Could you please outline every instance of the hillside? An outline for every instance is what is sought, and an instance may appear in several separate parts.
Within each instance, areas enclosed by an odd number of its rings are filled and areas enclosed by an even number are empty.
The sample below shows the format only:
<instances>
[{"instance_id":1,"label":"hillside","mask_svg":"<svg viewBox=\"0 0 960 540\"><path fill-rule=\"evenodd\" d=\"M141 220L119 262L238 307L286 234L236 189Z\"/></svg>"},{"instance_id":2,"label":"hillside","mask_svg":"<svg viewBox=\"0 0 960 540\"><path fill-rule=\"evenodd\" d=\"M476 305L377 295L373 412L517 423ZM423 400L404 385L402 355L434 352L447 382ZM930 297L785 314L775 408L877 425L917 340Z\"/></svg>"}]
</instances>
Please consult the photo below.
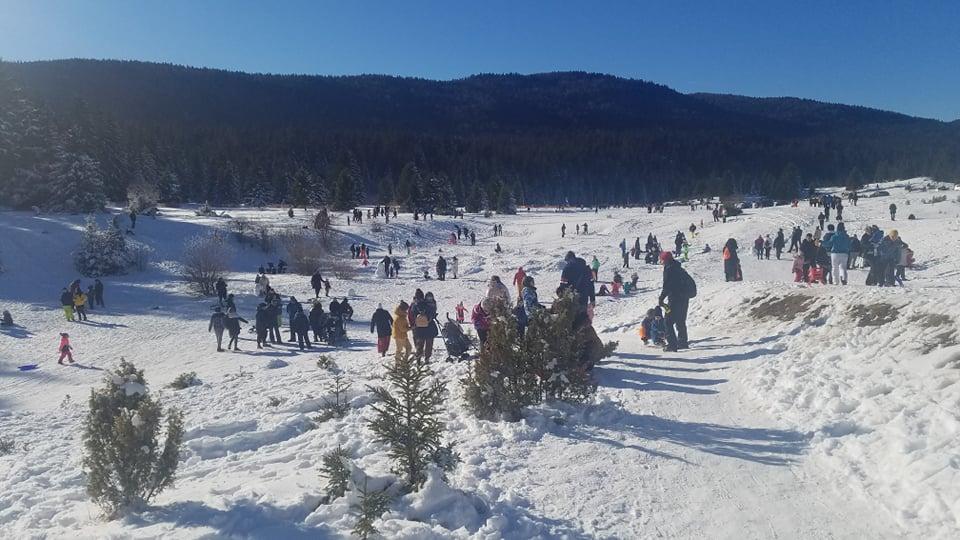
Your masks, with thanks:
<instances>
[{"instance_id":1,"label":"hillside","mask_svg":"<svg viewBox=\"0 0 960 540\"><path fill-rule=\"evenodd\" d=\"M332 504L319 504L326 482L318 473L321 455L342 444L376 488L395 480L385 446L369 430L373 400L367 386L384 384L384 365L376 353L368 319L379 302L389 309L419 288L436 293L441 318L461 300L470 309L484 294L491 274L509 280L519 265L536 279L541 302L550 302L566 250L600 260L600 281L608 283L620 263L619 241L656 235L664 242L696 222L687 269L699 284L690 312L691 349L672 354L642 343L636 331L645 311L656 304L663 268L632 260L623 277L638 273L638 294L598 298L594 326L602 339L619 341L618 351L595 368L598 395L586 405L550 403L528 408L520 422L479 421L467 410L460 383L471 363L443 363L443 343L437 342L436 377L449 385L442 416L446 439L454 443L463 460L445 483L435 474L420 493L397 496L376 527L391 538L952 538L960 534L960 470L957 463L960 397L957 264L951 255L960 251L960 206L954 192L917 191L925 178L881 184L890 196L864 197L843 211L848 230L859 233L869 224L896 230L916 253L903 288L865 287L865 270L852 270L848 287L792 283L791 258L759 260L748 249L755 238L797 225L811 231L819 209L804 205L754 209L714 224L708 211L668 206L662 215L635 209L581 211L538 208L517 215L413 221L409 214L347 226L344 214L335 215L336 242L343 254L350 243L366 242L377 261L388 244L415 243L397 280L377 279L373 270L345 257L355 276L331 277L334 296L349 296L357 315L348 328L349 344L301 352L288 343L258 351L245 324L238 353L218 353L207 327L212 301L192 296L179 276L183 238L229 225L229 219L195 216L193 207L163 208L157 218L140 217L133 237L154 249L148 270L106 279L106 308L92 311L89 323L65 323L58 304L59 289L77 276L65 259L79 240L82 216L0 211L0 308L11 310L20 327L0 332L0 437L16 443L12 454L0 457L0 537L348 538L354 523L355 492ZM86 496L80 465L80 428L88 393L122 356L137 363L164 404L184 410L187 429L177 482L139 516L104 523ZM253 284L256 266L285 255L237 245L227 280L242 316L249 320L258 301ZM333 374L316 363L321 354L330 356L350 382L350 412L342 419L314 421ZM271 230L298 229L309 222L309 213L287 217L285 208L221 208ZM724 283L719 248L730 237L740 244L744 282ZM422 280L440 252L461 259L458 280ZM270 277L282 295L310 298L309 278L289 274ZM56 365L57 335L69 331L80 368ZM455 225L477 230L478 245L445 243ZM165 388L178 374L195 370L203 384L182 390ZM573 234L574 223L589 223L589 234ZM891 201L901 208L895 222L886 211ZM504 236L490 236L493 223L503 224ZM924 204L939 193L950 197L941 203ZM40 368L21 372L17 367L31 362Z\"/></svg>"},{"instance_id":2,"label":"hillside","mask_svg":"<svg viewBox=\"0 0 960 540\"><path fill-rule=\"evenodd\" d=\"M16 109L10 100L19 95L44 109L57 130L49 139L66 139L76 152L88 155L100 164L106 196L123 199L130 184L140 178L150 186L175 181L177 198L226 204L244 201L257 186L265 187L274 201L295 200L295 175L310 175L309 187L331 194L343 169L359 184L356 202L392 201L416 207L435 203L411 199L409 184L439 179L461 205L479 188L494 207L506 188L522 203L618 204L657 201L716 190L722 193L760 191L787 199L797 195L801 187L920 175L952 179L960 177L960 125L871 109L788 98L769 99L681 93L651 82L578 72L525 75L478 75L459 80L443 81L368 75L339 77L248 74L141 62L67 60L0 64L10 82L0 86L0 106ZM413 165L422 181L400 178L406 165ZM33 207L39 197L16 197L16 206ZM30 169L29 159L17 169Z\"/></svg>"}]
</instances>

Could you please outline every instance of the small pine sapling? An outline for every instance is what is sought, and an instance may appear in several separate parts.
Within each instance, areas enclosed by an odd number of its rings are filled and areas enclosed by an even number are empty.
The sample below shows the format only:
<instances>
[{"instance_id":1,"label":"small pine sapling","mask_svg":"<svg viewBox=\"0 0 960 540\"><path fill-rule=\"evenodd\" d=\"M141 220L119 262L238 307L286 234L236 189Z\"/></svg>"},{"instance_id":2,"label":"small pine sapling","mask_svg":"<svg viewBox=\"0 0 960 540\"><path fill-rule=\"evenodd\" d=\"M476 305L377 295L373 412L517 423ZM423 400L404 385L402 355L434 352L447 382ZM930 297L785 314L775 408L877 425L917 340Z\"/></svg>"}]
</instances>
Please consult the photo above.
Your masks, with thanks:
<instances>
[{"instance_id":1,"label":"small pine sapling","mask_svg":"<svg viewBox=\"0 0 960 540\"><path fill-rule=\"evenodd\" d=\"M170 388L177 390L181 390L190 387L202 384L200 380L197 376L196 372L185 372L177 376L169 385Z\"/></svg>"},{"instance_id":2,"label":"small pine sapling","mask_svg":"<svg viewBox=\"0 0 960 540\"><path fill-rule=\"evenodd\" d=\"M88 413L84 423L83 441L84 445L83 465L86 472L88 493L111 519L126 511L140 508L173 482L184 432L182 414L172 410L166 413L166 438L162 445L159 436L163 414L161 407L148 393L142 371L122 358L119 367L108 376L102 388L91 390Z\"/></svg>"},{"instance_id":3,"label":"small pine sapling","mask_svg":"<svg viewBox=\"0 0 960 540\"><path fill-rule=\"evenodd\" d=\"M416 361L412 355L407 355L387 365L387 378L394 388L393 392L383 387L369 388L380 402L371 406L376 414L369 424L378 441L390 445L390 455L395 463L394 472L401 476L409 489L418 490L425 480L428 466L433 462L444 471L450 471L460 459L450 445L444 446L441 441L443 425L439 418L440 408L443 403L446 387L445 382L433 379L433 373L428 364Z\"/></svg>"},{"instance_id":4,"label":"small pine sapling","mask_svg":"<svg viewBox=\"0 0 960 540\"><path fill-rule=\"evenodd\" d=\"M347 490L351 477L349 462L351 455L339 445L336 449L329 452L323 455L320 470L320 475L327 480L326 495L325 499L322 503L328 503L338 498L343 497Z\"/></svg>"},{"instance_id":5,"label":"small pine sapling","mask_svg":"<svg viewBox=\"0 0 960 540\"><path fill-rule=\"evenodd\" d=\"M358 518L352 533L362 540L366 540L379 532L374 525L377 519L379 519L388 508L391 502L390 495L384 490L372 490L368 489L366 477L362 488L358 486L359 501L351 506L358 514Z\"/></svg>"},{"instance_id":6,"label":"small pine sapling","mask_svg":"<svg viewBox=\"0 0 960 540\"><path fill-rule=\"evenodd\" d=\"M315 420L321 423L334 418L342 418L349 412L350 406L346 399L346 394L352 384L346 380L344 376L338 373L334 376L333 380L328 387L328 391L332 394L333 399L323 398L325 404L320 408L320 413Z\"/></svg>"}]
</instances>

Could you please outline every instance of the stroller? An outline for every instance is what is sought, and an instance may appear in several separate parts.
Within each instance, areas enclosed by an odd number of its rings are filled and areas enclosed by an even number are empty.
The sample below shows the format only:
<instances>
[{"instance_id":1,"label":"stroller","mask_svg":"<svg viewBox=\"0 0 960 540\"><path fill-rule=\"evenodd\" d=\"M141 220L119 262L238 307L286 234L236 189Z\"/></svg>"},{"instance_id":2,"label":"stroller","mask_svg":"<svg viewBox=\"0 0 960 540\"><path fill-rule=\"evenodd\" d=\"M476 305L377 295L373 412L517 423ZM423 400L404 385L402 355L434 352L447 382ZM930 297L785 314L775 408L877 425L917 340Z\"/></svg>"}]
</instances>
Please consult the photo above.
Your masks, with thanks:
<instances>
[{"instance_id":1,"label":"stroller","mask_svg":"<svg viewBox=\"0 0 960 540\"><path fill-rule=\"evenodd\" d=\"M441 332L448 354L447 361L452 362L459 360L468 360L471 356L469 351L475 346L474 341L469 335L465 334L459 323L453 320L447 314L447 321L443 324Z\"/></svg>"},{"instance_id":2,"label":"stroller","mask_svg":"<svg viewBox=\"0 0 960 540\"><path fill-rule=\"evenodd\" d=\"M341 340L347 339L347 334L345 328L344 317L326 317L325 326L322 338L327 344L332 346Z\"/></svg>"}]
</instances>

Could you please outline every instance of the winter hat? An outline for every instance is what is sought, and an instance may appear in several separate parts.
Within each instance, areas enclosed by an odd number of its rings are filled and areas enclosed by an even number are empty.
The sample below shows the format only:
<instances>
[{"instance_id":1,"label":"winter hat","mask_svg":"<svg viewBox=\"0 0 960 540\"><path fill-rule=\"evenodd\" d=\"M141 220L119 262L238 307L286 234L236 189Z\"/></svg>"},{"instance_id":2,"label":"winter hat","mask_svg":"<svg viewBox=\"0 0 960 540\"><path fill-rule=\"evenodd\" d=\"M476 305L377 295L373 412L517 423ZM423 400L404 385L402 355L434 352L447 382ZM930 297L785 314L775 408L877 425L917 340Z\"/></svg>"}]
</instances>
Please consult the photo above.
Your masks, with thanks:
<instances>
[{"instance_id":1,"label":"winter hat","mask_svg":"<svg viewBox=\"0 0 960 540\"><path fill-rule=\"evenodd\" d=\"M383 309L383 307L382 303L378 303L378 309Z\"/></svg>"},{"instance_id":2,"label":"winter hat","mask_svg":"<svg viewBox=\"0 0 960 540\"><path fill-rule=\"evenodd\" d=\"M673 257L672 253L668 251L665 251L660 253L660 262L664 264L668 262L673 261Z\"/></svg>"},{"instance_id":3,"label":"winter hat","mask_svg":"<svg viewBox=\"0 0 960 540\"><path fill-rule=\"evenodd\" d=\"M401 300L398 306L398 308L402 311L407 311L409 308L409 306L405 301Z\"/></svg>"},{"instance_id":4,"label":"winter hat","mask_svg":"<svg viewBox=\"0 0 960 540\"><path fill-rule=\"evenodd\" d=\"M568 262L571 261L576 258L576 257L573 251L568 251L564 258L564 260Z\"/></svg>"},{"instance_id":5,"label":"winter hat","mask_svg":"<svg viewBox=\"0 0 960 540\"><path fill-rule=\"evenodd\" d=\"M60 333L60 336L63 337L69 337L68 333Z\"/></svg>"}]
</instances>

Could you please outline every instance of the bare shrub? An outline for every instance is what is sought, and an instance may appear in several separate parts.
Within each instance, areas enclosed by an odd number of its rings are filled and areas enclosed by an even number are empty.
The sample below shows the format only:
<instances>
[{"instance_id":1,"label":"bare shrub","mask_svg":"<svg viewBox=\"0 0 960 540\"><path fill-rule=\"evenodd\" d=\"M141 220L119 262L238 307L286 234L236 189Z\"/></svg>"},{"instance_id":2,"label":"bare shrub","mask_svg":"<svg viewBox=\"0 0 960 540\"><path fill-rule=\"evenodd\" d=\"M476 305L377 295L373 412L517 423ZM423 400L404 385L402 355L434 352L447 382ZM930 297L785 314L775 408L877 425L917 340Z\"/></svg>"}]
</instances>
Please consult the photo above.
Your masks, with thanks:
<instances>
[{"instance_id":1,"label":"bare shrub","mask_svg":"<svg viewBox=\"0 0 960 540\"><path fill-rule=\"evenodd\" d=\"M358 271L356 266L347 260L333 259L328 263L329 273L331 273L337 278L341 280L350 280L356 277Z\"/></svg>"},{"instance_id":2,"label":"bare shrub","mask_svg":"<svg viewBox=\"0 0 960 540\"><path fill-rule=\"evenodd\" d=\"M234 254L223 233L219 232L214 232L209 234L198 235L190 238L185 243L183 255L183 268L184 278L200 295L211 296L215 294L215 282L225 274L229 263Z\"/></svg>"},{"instance_id":3,"label":"bare shrub","mask_svg":"<svg viewBox=\"0 0 960 540\"><path fill-rule=\"evenodd\" d=\"M328 251L319 235L306 230L296 230L283 235L282 242L286 250L291 270L295 273L306 276L311 275L319 269L328 255Z\"/></svg>"},{"instance_id":4,"label":"bare shrub","mask_svg":"<svg viewBox=\"0 0 960 540\"><path fill-rule=\"evenodd\" d=\"M138 271L142 272L148 268L150 260L154 251L150 246L137 242L130 242L128 249L128 253L130 265Z\"/></svg>"}]
</instances>

